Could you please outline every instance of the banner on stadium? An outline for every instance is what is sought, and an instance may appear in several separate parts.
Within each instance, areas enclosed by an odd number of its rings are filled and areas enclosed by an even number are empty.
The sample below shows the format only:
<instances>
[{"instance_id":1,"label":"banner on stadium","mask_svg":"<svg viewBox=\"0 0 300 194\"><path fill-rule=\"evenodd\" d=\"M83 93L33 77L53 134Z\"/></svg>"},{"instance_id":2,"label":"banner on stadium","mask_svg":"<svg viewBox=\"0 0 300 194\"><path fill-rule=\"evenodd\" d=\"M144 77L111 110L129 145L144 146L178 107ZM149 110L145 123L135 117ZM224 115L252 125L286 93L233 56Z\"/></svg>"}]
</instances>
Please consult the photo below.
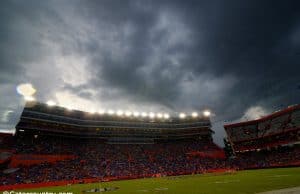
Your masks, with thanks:
<instances>
[{"instance_id":1,"label":"banner on stadium","mask_svg":"<svg viewBox=\"0 0 300 194\"><path fill-rule=\"evenodd\" d=\"M32 154L16 154L11 157L10 167L16 167L21 165L26 166L43 163L45 162L52 163L59 161L66 160L68 160L76 158L74 155L46 155L38 154L40 155Z\"/></svg>"}]
</instances>

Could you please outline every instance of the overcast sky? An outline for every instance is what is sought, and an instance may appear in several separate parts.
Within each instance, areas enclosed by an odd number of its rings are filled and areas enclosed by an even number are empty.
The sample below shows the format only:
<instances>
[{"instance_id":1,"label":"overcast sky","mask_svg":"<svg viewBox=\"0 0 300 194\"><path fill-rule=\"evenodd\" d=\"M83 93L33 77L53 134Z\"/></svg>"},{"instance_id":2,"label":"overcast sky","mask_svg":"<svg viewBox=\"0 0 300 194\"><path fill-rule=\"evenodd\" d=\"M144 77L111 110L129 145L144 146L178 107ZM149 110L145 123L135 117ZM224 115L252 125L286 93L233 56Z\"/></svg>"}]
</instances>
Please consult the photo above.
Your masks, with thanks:
<instances>
[{"instance_id":1,"label":"overcast sky","mask_svg":"<svg viewBox=\"0 0 300 194\"><path fill-rule=\"evenodd\" d=\"M219 1L185 1L141 0L131 1L119 0L54 1L2 0L0 7L0 130L9 130L14 127L19 117L25 101L16 93L16 86L22 83L31 83L37 90L35 97L40 101L45 102L50 99L64 106L71 106L81 109L94 109L103 108L163 112L179 112L209 109L214 113L212 119L215 141L220 144L225 134L222 126L224 122L251 119L300 102L300 5L295 1L240 0L236 1L223 0Z\"/></svg>"}]
</instances>

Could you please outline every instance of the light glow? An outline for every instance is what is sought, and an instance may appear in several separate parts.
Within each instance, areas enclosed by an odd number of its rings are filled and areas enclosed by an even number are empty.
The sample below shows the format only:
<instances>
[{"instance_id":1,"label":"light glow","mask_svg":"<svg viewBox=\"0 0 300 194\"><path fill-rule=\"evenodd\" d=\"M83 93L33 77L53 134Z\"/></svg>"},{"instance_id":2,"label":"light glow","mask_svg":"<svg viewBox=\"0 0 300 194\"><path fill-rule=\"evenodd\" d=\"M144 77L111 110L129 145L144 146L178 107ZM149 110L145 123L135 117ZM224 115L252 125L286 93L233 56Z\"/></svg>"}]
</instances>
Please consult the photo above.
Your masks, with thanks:
<instances>
[{"instance_id":1,"label":"light glow","mask_svg":"<svg viewBox=\"0 0 300 194\"><path fill-rule=\"evenodd\" d=\"M130 115L131 117L132 113L131 111L127 111L126 110L125 115L129 117Z\"/></svg>"},{"instance_id":2,"label":"light glow","mask_svg":"<svg viewBox=\"0 0 300 194\"><path fill-rule=\"evenodd\" d=\"M149 115L145 112L144 111L141 115L143 116L141 117L147 117Z\"/></svg>"},{"instance_id":3,"label":"light glow","mask_svg":"<svg viewBox=\"0 0 300 194\"><path fill-rule=\"evenodd\" d=\"M113 110L108 110L108 114L111 115L115 114L115 111Z\"/></svg>"},{"instance_id":4,"label":"light glow","mask_svg":"<svg viewBox=\"0 0 300 194\"><path fill-rule=\"evenodd\" d=\"M150 112L149 115L150 118L155 118L155 114L152 112Z\"/></svg>"},{"instance_id":5,"label":"light glow","mask_svg":"<svg viewBox=\"0 0 300 194\"><path fill-rule=\"evenodd\" d=\"M197 112L193 112L192 115L192 117L195 117L193 118L198 117L198 113Z\"/></svg>"},{"instance_id":6,"label":"light glow","mask_svg":"<svg viewBox=\"0 0 300 194\"><path fill-rule=\"evenodd\" d=\"M164 119L169 119L170 118L169 114L166 113L163 115Z\"/></svg>"},{"instance_id":7,"label":"light glow","mask_svg":"<svg viewBox=\"0 0 300 194\"><path fill-rule=\"evenodd\" d=\"M140 116L140 113L139 112L135 112L134 111L133 116L136 117Z\"/></svg>"},{"instance_id":8,"label":"light glow","mask_svg":"<svg viewBox=\"0 0 300 194\"><path fill-rule=\"evenodd\" d=\"M97 112L93 109L88 112L91 114L95 114Z\"/></svg>"},{"instance_id":9,"label":"light glow","mask_svg":"<svg viewBox=\"0 0 300 194\"><path fill-rule=\"evenodd\" d=\"M209 117L211 114L211 112L207 110L206 109L203 113L204 116Z\"/></svg>"},{"instance_id":10,"label":"light glow","mask_svg":"<svg viewBox=\"0 0 300 194\"><path fill-rule=\"evenodd\" d=\"M55 106L56 104L54 101L50 100L45 103L49 106Z\"/></svg>"},{"instance_id":11,"label":"light glow","mask_svg":"<svg viewBox=\"0 0 300 194\"><path fill-rule=\"evenodd\" d=\"M156 114L157 118L162 118L163 116L163 114L162 113L158 113Z\"/></svg>"},{"instance_id":12,"label":"light glow","mask_svg":"<svg viewBox=\"0 0 300 194\"><path fill-rule=\"evenodd\" d=\"M21 83L23 84L19 84L16 89L19 94L25 97L26 96L32 96L36 91L36 89L31 85L33 84L27 83Z\"/></svg>"},{"instance_id":13,"label":"light glow","mask_svg":"<svg viewBox=\"0 0 300 194\"><path fill-rule=\"evenodd\" d=\"M105 110L103 109L99 110L98 112L100 115L105 114Z\"/></svg>"},{"instance_id":14,"label":"light glow","mask_svg":"<svg viewBox=\"0 0 300 194\"><path fill-rule=\"evenodd\" d=\"M70 106L66 106L68 107L64 107L69 111L72 111L74 109Z\"/></svg>"},{"instance_id":15,"label":"light glow","mask_svg":"<svg viewBox=\"0 0 300 194\"><path fill-rule=\"evenodd\" d=\"M32 96L24 96L25 101L29 102L34 101L35 101L35 98Z\"/></svg>"},{"instance_id":16,"label":"light glow","mask_svg":"<svg viewBox=\"0 0 300 194\"><path fill-rule=\"evenodd\" d=\"M179 118L184 119L186 116L186 114L184 113L180 113L179 116Z\"/></svg>"},{"instance_id":17,"label":"light glow","mask_svg":"<svg viewBox=\"0 0 300 194\"><path fill-rule=\"evenodd\" d=\"M118 116L121 116L125 113L121 110L118 110L117 113Z\"/></svg>"}]
</instances>

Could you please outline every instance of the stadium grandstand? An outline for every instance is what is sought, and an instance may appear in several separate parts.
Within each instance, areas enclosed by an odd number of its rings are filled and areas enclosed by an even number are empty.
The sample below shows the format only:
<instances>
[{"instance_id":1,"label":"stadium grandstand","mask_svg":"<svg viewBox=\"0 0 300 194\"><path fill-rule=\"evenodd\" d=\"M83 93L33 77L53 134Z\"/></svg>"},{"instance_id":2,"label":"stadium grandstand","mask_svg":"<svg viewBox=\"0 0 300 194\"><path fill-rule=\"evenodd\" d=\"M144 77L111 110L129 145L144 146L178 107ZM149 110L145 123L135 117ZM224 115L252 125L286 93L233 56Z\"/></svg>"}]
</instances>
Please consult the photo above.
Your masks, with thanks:
<instances>
[{"instance_id":1,"label":"stadium grandstand","mask_svg":"<svg viewBox=\"0 0 300 194\"><path fill-rule=\"evenodd\" d=\"M196 174L212 172L229 172L246 169L300 166L300 150L299 141L300 105L293 106L256 120L225 125L229 143L235 155L226 157L224 150L214 143L212 138L213 132L208 111L202 114L189 114L181 113L176 116L163 113L141 113L125 111L87 112L73 110L48 103L44 104L34 101L28 101L25 106L16 128L16 134L0 134L0 190L39 187L129 179Z\"/></svg>"},{"instance_id":2,"label":"stadium grandstand","mask_svg":"<svg viewBox=\"0 0 300 194\"><path fill-rule=\"evenodd\" d=\"M236 167L241 168L263 168L287 166L299 166L300 164L300 105L293 105L283 110L277 111L260 119L225 125L224 127L226 131L229 143L236 157L235 162Z\"/></svg>"},{"instance_id":3,"label":"stadium grandstand","mask_svg":"<svg viewBox=\"0 0 300 194\"><path fill-rule=\"evenodd\" d=\"M117 112L109 111L105 114L98 114L73 110L71 111L65 108L59 107L50 107L45 104L34 102L28 102L21 116L20 122L16 125L17 134L29 134L39 135L43 134L67 136L86 138L97 138L109 143L153 143L158 141L182 139L197 139L201 138L211 140L212 132L209 117L201 116L193 117L184 115L184 119L179 117L171 117L167 114L158 113L156 118L154 117L155 113L148 113L149 117L143 116L134 116L132 112L115 111Z\"/></svg>"},{"instance_id":4,"label":"stadium grandstand","mask_svg":"<svg viewBox=\"0 0 300 194\"><path fill-rule=\"evenodd\" d=\"M80 181L86 182L153 177L223 171L229 169L223 149L213 142L210 119L207 113L202 116L194 113L189 115L181 113L177 117L166 114L158 114L154 117L150 112L147 117L130 112L123 112L91 113L64 108L31 101L26 104L16 128L15 136L3 136L1 143L6 145L2 152L8 155L2 162L2 168L6 172L0 175L0 184L5 185L40 184L57 182L72 183Z\"/></svg>"}]
</instances>

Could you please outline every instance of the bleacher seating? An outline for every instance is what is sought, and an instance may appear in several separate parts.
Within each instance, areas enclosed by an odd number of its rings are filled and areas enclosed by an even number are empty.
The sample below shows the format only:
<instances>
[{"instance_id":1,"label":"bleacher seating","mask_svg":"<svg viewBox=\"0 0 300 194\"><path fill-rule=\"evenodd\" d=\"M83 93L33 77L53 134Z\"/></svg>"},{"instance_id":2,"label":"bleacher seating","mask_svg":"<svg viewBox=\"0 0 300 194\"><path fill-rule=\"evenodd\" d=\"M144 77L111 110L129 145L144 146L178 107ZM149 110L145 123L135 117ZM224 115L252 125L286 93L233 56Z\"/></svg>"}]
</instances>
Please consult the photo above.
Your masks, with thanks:
<instances>
[{"instance_id":1,"label":"bleacher seating","mask_svg":"<svg viewBox=\"0 0 300 194\"><path fill-rule=\"evenodd\" d=\"M296 105L256 120L226 125L224 127L226 131L231 144L233 148L236 152L246 151L258 149L265 149L265 148L278 146L284 144L294 143L300 141L298 134L299 134L300 130L300 105Z\"/></svg>"},{"instance_id":2,"label":"bleacher seating","mask_svg":"<svg viewBox=\"0 0 300 194\"><path fill-rule=\"evenodd\" d=\"M96 139L82 139L58 137L41 136L37 137L31 136L24 136L17 138L17 142L13 147L15 154L31 154L35 155L39 154L56 155L74 155L75 159L65 159L52 163L46 162L29 166L19 166L20 170L11 174L4 174L0 175L0 182L4 185L8 184L35 183L66 180L95 178L102 179L114 178L115 179L127 177L127 178L157 176L174 175L200 173L215 169L223 169L228 168L225 158L220 158L220 154L224 154L222 149L216 145L210 140L189 140L170 142L160 142L153 144L105 144ZM197 152L206 153L210 156L204 155L191 155L188 153L194 153Z\"/></svg>"}]
</instances>

